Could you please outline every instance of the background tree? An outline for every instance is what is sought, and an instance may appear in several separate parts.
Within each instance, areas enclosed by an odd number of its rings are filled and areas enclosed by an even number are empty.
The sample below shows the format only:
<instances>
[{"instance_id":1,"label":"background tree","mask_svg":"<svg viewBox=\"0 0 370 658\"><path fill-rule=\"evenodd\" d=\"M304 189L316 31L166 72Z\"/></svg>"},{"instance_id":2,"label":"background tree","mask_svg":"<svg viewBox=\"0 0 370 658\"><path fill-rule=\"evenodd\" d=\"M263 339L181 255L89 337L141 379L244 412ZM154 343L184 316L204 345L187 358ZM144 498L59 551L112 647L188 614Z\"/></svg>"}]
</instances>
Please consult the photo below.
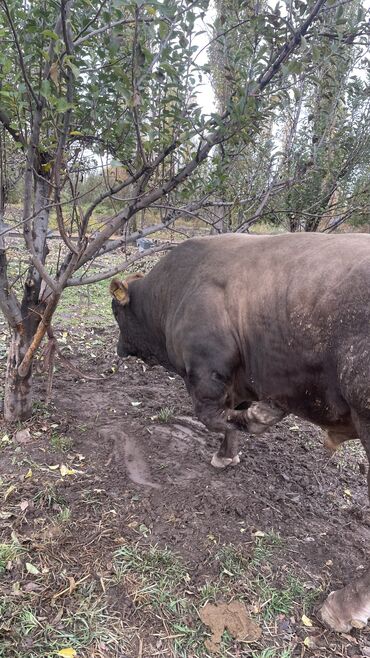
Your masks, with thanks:
<instances>
[{"instance_id":1,"label":"background tree","mask_svg":"<svg viewBox=\"0 0 370 658\"><path fill-rule=\"evenodd\" d=\"M94 271L96 260L128 244L127 232L121 233L138 214L150 207L158 210L159 221L143 230L144 235L171 225L181 213L193 215L202 205L212 205L215 186L223 185L235 155L256 144L274 117L298 64L300 71L312 62L309 40L300 48L304 35L309 36L326 0L308 4L295 0L291 23L277 12L252 13L249 19L255 46L251 58L247 41L239 53L230 55L233 77L229 96L221 112L205 117L194 99L203 72L196 59L199 46L193 45L208 6L208 0L132 3L120 0L113 3L104 0L96 7L86 0L63 0L59 3L34 2L31 7L22 0L0 0L0 29L3 41L0 63L2 68L0 121L13 145L22 154L24 175L21 228L28 257L27 271L14 279L9 271L5 230L0 231L0 306L11 328L3 411L7 420L25 419L32 411L32 361L45 334L51 335L50 323L64 289L110 277L131 265L130 259L103 271ZM101 160L103 172L117 160L124 174L115 183L106 173L102 190L84 207L82 187L92 156ZM51 208L56 214L56 222L63 245L56 268L48 263L48 242ZM110 210L103 224L96 221L96 210L103 202ZM217 145L224 145L216 151L211 167L205 163ZM216 23L214 40L221 38L220 25Z\"/></svg>"},{"instance_id":2,"label":"background tree","mask_svg":"<svg viewBox=\"0 0 370 658\"><path fill-rule=\"evenodd\" d=\"M222 201L233 210L233 226L238 230L246 230L254 223L264 218L289 230L317 230L320 226L329 230L351 217L363 217L370 208L364 191L369 153L368 111L369 107L368 13L360 1L347 3L328 3L310 32L305 38L297 58L281 68L274 85L269 88L270 111L266 114L257 140L244 142L241 135L236 144L228 145L224 154ZM235 67L235 61L243 61L243 75L257 76L262 62L268 60L279 42L279 35L288 33L300 19L303 4L279 3L273 8L266 3L238 2L234 0L218 0L216 4L218 26L224 29L211 45L211 64L214 88L221 109L226 98L238 91L240 67Z\"/></svg>"}]
</instances>

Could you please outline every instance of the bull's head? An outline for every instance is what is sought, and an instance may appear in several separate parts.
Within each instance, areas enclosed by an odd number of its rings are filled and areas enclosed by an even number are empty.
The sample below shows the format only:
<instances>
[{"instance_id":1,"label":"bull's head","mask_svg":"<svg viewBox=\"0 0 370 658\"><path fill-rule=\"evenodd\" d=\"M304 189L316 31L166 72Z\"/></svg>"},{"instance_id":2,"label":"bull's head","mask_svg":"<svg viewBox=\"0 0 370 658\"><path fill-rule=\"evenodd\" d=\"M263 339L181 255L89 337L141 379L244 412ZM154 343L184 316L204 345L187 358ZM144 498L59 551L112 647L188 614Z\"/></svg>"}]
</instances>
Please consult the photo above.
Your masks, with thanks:
<instances>
[{"instance_id":1,"label":"bull's head","mask_svg":"<svg viewBox=\"0 0 370 658\"><path fill-rule=\"evenodd\" d=\"M143 273L136 273L127 277L127 279L122 281L117 279L112 279L110 286L110 292L113 298L112 303L112 310L120 330L120 334L117 349L118 356L124 357L130 355L134 356L139 355L138 334L138 323L133 310L130 304L130 284L134 281L143 277Z\"/></svg>"}]
</instances>

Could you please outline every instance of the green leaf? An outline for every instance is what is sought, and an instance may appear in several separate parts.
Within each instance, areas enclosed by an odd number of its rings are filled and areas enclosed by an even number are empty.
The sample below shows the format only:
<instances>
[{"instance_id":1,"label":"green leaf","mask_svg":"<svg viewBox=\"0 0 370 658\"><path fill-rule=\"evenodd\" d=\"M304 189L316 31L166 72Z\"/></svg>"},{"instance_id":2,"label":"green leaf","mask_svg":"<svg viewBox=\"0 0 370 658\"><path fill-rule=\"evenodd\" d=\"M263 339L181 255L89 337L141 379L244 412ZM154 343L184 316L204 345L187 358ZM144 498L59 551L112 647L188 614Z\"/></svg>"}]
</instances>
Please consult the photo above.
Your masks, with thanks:
<instances>
[{"instance_id":1,"label":"green leaf","mask_svg":"<svg viewBox=\"0 0 370 658\"><path fill-rule=\"evenodd\" d=\"M43 97L47 99L45 100L49 100L52 94L50 82L49 80L43 80L41 84L40 92Z\"/></svg>"},{"instance_id":2,"label":"green leaf","mask_svg":"<svg viewBox=\"0 0 370 658\"><path fill-rule=\"evenodd\" d=\"M57 34L53 31L49 29L46 29L42 31L42 35L53 40L58 40L59 38L58 34Z\"/></svg>"},{"instance_id":3,"label":"green leaf","mask_svg":"<svg viewBox=\"0 0 370 658\"><path fill-rule=\"evenodd\" d=\"M65 59L65 63L71 70L73 74L76 79L79 77L80 73L79 69L71 60L71 59L66 57Z\"/></svg>"},{"instance_id":4,"label":"green leaf","mask_svg":"<svg viewBox=\"0 0 370 658\"><path fill-rule=\"evenodd\" d=\"M70 109L74 108L73 104L69 103L66 98L59 98L56 103L55 106L58 113L63 113Z\"/></svg>"}]
</instances>

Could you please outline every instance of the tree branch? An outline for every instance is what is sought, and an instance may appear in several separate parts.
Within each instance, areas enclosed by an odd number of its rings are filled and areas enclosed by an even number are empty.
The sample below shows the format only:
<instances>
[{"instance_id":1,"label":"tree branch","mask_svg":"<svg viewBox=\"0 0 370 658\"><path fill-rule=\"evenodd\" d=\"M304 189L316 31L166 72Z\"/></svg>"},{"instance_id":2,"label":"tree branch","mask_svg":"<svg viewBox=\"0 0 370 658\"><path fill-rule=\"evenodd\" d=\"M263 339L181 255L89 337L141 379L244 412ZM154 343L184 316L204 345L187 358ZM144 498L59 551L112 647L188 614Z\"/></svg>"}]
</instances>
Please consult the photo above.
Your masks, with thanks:
<instances>
[{"instance_id":1,"label":"tree branch","mask_svg":"<svg viewBox=\"0 0 370 658\"><path fill-rule=\"evenodd\" d=\"M68 280L66 286L74 286L87 285L108 279L125 270L129 269L130 266L140 260L155 253L168 250L174 247L172 244L167 244L145 250L140 254L128 259L127 261L107 271L84 278L83 276L77 279L73 278Z\"/></svg>"}]
</instances>

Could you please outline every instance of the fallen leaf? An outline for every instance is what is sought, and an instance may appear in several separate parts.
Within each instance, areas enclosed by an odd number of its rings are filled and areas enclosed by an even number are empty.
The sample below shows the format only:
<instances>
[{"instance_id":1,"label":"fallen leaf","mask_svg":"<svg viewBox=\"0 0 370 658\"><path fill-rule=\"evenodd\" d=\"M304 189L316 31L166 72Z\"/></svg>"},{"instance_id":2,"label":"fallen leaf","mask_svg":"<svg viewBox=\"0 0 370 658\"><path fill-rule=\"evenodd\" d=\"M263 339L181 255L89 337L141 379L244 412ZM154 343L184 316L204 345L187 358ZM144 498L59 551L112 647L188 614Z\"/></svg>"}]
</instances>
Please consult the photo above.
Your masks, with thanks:
<instances>
[{"instance_id":1,"label":"fallen leaf","mask_svg":"<svg viewBox=\"0 0 370 658\"><path fill-rule=\"evenodd\" d=\"M6 501L12 493L13 493L15 489L15 485L10 485L6 491L4 496L4 500Z\"/></svg>"},{"instance_id":2,"label":"fallen leaf","mask_svg":"<svg viewBox=\"0 0 370 658\"><path fill-rule=\"evenodd\" d=\"M12 595L16 596L20 596L22 592L21 591L20 584L17 580L12 586Z\"/></svg>"},{"instance_id":3,"label":"fallen leaf","mask_svg":"<svg viewBox=\"0 0 370 658\"><path fill-rule=\"evenodd\" d=\"M303 644L307 647L312 649L317 647L316 643L309 637L306 637L303 642Z\"/></svg>"},{"instance_id":4,"label":"fallen leaf","mask_svg":"<svg viewBox=\"0 0 370 658\"><path fill-rule=\"evenodd\" d=\"M11 441L11 440L8 434L6 434L2 437L1 442L5 445L6 445L12 442Z\"/></svg>"},{"instance_id":5,"label":"fallen leaf","mask_svg":"<svg viewBox=\"0 0 370 658\"><path fill-rule=\"evenodd\" d=\"M25 584L22 589L24 590L22 591L29 593L39 591L43 589L43 587L39 584L33 581L30 582Z\"/></svg>"},{"instance_id":6,"label":"fallen leaf","mask_svg":"<svg viewBox=\"0 0 370 658\"><path fill-rule=\"evenodd\" d=\"M55 464L57 465L49 465L49 469L54 471L55 470L59 469L59 464Z\"/></svg>"},{"instance_id":7,"label":"fallen leaf","mask_svg":"<svg viewBox=\"0 0 370 658\"><path fill-rule=\"evenodd\" d=\"M312 627L313 625L313 623L310 618L305 615L302 615L301 620L304 625L304 626L308 627Z\"/></svg>"},{"instance_id":8,"label":"fallen leaf","mask_svg":"<svg viewBox=\"0 0 370 658\"><path fill-rule=\"evenodd\" d=\"M57 655L62 657L63 658L77 658L77 651L72 648L64 648L59 651L58 651Z\"/></svg>"},{"instance_id":9,"label":"fallen leaf","mask_svg":"<svg viewBox=\"0 0 370 658\"><path fill-rule=\"evenodd\" d=\"M12 531L11 534L11 538L14 543L18 545L21 545L21 543L18 537L14 531Z\"/></svg>"},{"instance_id":10,"label":"fallen leaf","mask_svg":"<svg viewBox=\"0 0 370 658\"><path fill-rule=\"evenodd\" d=\"M20 509L23 511L24 511L28 508L29 504L29 502L28 500L25 500L21 501L20 505Z\"/></svg>"},{"instance_id":11,"label":"fallen leaf","mask_svg":"<svg viewBox=\"0 0 370 658\"><path fill-rule=\"evenodd\" d=\"M141 405L142 403L143 402L136 401L132 401L131 404L133 407L137 407Z\"/></svg>"},{"instance_id":12,"label":"fallen leaf","mask_svg":"<svg viewBox=\"0 0 370 658\"><path fill-rule=\"evenodd\" d=\"M255 537L259 537L260 538L265 537L265 533L261 531L255 531L257 532L253 533Z\"/></svg>"},{"instance_id":13,"label":"fallen leaf","mask_svg":"<svg viewBox=\"0 0 370 658\"><path fill-rule=\"evenodd\" d=\"M133 521L128 524L129 529L130 528L135 528L139 525L138 521Z\"/></svg>"},{"instance_id":14,"label":"fallen leaf","mask_svg":"<svg viewBox=\"0 0 370 658\"><path fill-rule=\"evenodd\" d=\"M25 473L24 479L28 479L32 477L33 476L33 472L32 469L29 469L26 474Z\"/></svg>"},{"instance_id":15,"label":"fallen leaf","mask_svg":"<svg viewBox=\"0 0 370 658\"><path fill-rule=\"evenodd\" d=\"M40 572L35 566L30 563L26 562L26 568L28 572L29 573L33 575L37 575L41 573Z\"/></svg>"},{"instance_id":16,"label":"fallen leaf","mask_svg":"<svg viewBox=\"0 0 370 658\"><path fill-rule=\"evenodd\" d=\"M77 472L73 469L68 468L65 464L62 464L60 467L60 472L63 478L64 477L67 475L72 475L76 473Z\"/></svg>"},{"instance_id":17,"label":"fallen leaf","mask_svg":"<svg viewBox=\"0 0 370 658\"><path fill-rule=\"evenodd\" d=\"M76 588L77 587L75 579L72 577L68 577L69 583L69 594L72 594L73 592Z\"/></svg>"},{"instance_id":18,"label":"fallen leaf","mask_svg":"<svg viewBox=\"0 0 370 658\"><path fill-rule=\"evenodd\" d=\"M350 489L346 488L348 489L344 489L344 494L349 497L352 497L352 493Z\"/></svg>"},{"instance_id":19,"label":"fallen leaf","mask_svg":"<svg viewBox=\"0 0 370 658\"><path fill-rule=\"evenodd\" d=\"M27 429L17 431L15 435L15 440L19 443L24 444L28 443L31 439L31 436L30 431L27 427Z\"/></svg>"}]
</instances>

